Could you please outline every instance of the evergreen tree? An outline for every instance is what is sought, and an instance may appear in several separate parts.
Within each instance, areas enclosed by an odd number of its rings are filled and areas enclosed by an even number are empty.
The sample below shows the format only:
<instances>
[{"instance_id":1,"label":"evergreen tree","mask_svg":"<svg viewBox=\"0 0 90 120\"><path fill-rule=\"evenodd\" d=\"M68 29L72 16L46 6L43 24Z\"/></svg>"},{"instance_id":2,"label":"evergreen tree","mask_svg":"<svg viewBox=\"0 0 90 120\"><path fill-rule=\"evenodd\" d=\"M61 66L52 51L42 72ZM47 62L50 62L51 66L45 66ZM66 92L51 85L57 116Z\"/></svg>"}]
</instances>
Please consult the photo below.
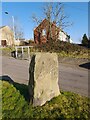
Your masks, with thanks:
<instances>
[{"instance_id":1,"label":"evergreen tree","mask_svg":"<svg viewBox=\"0 0 90 120\"><path fill-rule=\"evenodd\" d=\"M82 44L83 46L87 46L88 47L89 40L86 34L84 34L82 40Z\"/></svg>"}]
</instances>

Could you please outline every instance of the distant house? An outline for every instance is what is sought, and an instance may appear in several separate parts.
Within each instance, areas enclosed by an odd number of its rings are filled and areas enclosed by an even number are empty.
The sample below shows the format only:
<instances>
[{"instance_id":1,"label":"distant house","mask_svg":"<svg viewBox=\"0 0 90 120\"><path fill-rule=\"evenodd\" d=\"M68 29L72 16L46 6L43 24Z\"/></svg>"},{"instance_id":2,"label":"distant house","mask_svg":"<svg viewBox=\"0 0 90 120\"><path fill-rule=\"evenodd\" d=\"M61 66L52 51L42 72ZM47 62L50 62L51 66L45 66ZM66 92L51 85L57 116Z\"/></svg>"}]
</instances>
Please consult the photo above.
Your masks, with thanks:
<instances>
[{"instance_id":1,"label":"distant house","mask_svg":"<svg viewBox=\"0 0 90 120\"><path fill-rule=\"evenodd\" d=\"M4 27L0 27L0 46L10 46L14 45L14 36L13 32L10 28L9 26L2 26Z\"/></svg>"},{"instance_id":2,"label":"distant house","mask_svg":"<svg viewBox=\"0 0 90 120\"><path fill-rule=\"evenodd\" d=\"M56 26L55 22L52 23L50 22L46 19L45 19L38 25L39 26L35 28L34 31L34 40L36 44L39 44L48 42L50 39L51 37L53 40L57 40L71 42L70 39L66 33L58 27Z\"/></svg>"},{"instance_id":3,"label":"distant house","mask_svg":"<svg viewBox=\"0 0 90 120\"><path fill-rule=\"evenodd\" d=\"M14 41L15 45L16 46L24 46L25 44L25 39L23 38L21 39L15 39L15 43Z\"/></svg>"}]
</instances>

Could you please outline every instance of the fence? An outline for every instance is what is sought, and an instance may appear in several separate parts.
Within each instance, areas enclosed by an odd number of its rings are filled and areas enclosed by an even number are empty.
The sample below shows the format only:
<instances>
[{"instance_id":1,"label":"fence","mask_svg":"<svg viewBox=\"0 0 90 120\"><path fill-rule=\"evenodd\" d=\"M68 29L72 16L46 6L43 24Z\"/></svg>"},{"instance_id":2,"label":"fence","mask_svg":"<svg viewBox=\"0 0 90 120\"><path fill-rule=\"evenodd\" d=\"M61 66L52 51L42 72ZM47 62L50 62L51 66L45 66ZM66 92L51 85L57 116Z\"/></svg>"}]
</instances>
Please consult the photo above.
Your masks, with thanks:
<instances>
[{"instance_id":1,"label":"fence","mask_svg":"<svg viewBox=\"0 0 90 120\"><path fill-rule=\"evenodd\" d=\"M28 53L26 53L28 57L29 60L30 58L30 49L34 46L16 46L15 49L15 57L17 58L21 57L19 58L24 58L25 57L24 50L24 49L28 49L25 51ZM21 50L21 51L20 52L20 50Z\"/></svg>"}]
</instances>

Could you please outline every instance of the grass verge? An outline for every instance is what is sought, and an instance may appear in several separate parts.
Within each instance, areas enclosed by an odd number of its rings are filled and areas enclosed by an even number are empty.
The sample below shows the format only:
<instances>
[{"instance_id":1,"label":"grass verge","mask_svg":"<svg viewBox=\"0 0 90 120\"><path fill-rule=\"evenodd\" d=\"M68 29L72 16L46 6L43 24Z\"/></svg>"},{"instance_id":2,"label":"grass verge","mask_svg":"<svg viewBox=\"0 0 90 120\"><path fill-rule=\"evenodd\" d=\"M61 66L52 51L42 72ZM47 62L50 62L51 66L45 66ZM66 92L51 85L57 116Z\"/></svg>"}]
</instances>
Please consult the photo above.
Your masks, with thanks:
<instances>
[{"instance_id":1,"label":"grass verge","mask_svg":"<svg viewBox=\"0 0 90 120\"><path fill-rule=\"evenodd\" d=\"M20 84L11 84L8 82L4 81L0 81L0 85L2 82L3 87L2 88L2 119L4 120L9 119L13 118L11 119L17 118L21 119L25 118L30 119L40 119L38 120L45 119L53 119L68 120L66 119L75 120L77 119L82 120L89 120L90 110L90 99L79 95L74 93L68 92L61 92L61 96L60 94L59 96L54 98L41 107L36 107L30 106L28 100L24 97L28 95L28 91L27 86L21 85L20 87Z\"/></svg>"}]
</instances>

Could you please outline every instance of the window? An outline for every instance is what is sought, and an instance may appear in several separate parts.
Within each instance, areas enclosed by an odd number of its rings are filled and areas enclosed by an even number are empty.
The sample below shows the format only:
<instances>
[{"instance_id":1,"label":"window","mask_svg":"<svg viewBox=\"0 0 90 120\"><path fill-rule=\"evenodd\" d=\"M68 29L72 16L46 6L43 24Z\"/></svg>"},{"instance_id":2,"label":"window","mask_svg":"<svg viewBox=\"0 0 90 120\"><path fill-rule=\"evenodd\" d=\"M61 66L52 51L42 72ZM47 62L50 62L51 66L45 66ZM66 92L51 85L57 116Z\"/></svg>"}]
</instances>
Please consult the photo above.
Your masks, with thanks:
<instances>
[{"instance_id":1,"label":"window","mask_svg":"<svg viewBox=\"0 0 90 120\"><path fill-rule=\"evenodd\" d=\"M42 36L46 35L46 30L44 28L42 31Z\"/></svg>"},{"instance_id":2,"label":"window","mask_svg":"<svg viewBox=\"0 0 90 120\"><path fill-rule=\"evenodd\" d=\"M6 46L7 44L6 40L1 40L1 44L2 46Z\"/></svg>"}]
</instances>

